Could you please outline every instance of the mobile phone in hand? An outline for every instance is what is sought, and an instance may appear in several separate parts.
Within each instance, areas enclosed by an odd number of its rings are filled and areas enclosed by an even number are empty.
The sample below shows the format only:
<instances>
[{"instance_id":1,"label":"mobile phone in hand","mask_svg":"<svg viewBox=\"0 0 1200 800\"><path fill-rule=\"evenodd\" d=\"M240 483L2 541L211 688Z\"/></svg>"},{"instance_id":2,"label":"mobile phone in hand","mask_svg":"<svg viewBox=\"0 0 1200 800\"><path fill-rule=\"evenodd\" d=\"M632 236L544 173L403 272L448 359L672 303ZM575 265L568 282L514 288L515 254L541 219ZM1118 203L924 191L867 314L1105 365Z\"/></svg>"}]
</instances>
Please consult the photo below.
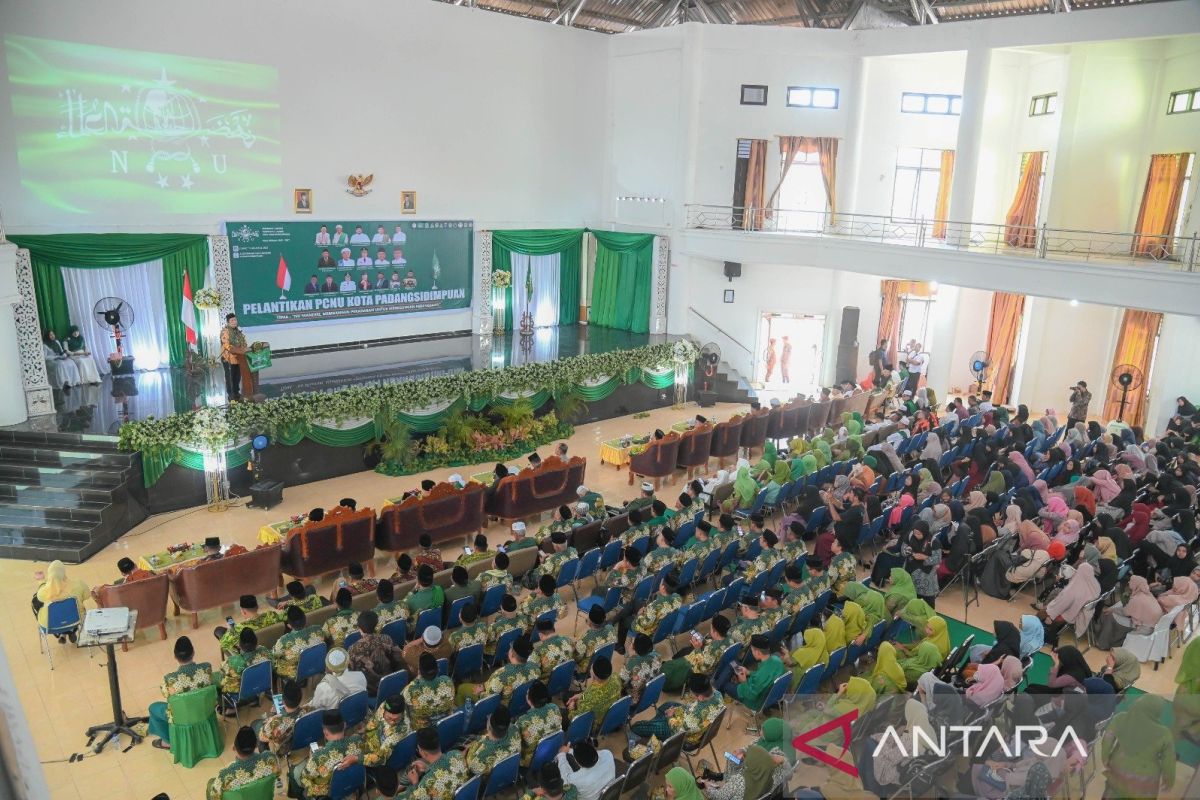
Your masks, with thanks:
<instances>
[{"instance_id":1,"label":"mobile phone in hand","mask_svg":"<svg viewBox=\"0 0 1200 800\"><path fill-rule=\"evenodd\" d=\"M232 616L227 616L226 621L229 628L232 628L236 625Z\"/></svg>"},{"instance_id":2,"label":"mobile phone in hand","mask_svg":"<svg viewBox=\"0 0 1200 800\"><path fill-rule=\"evenodd\" d=\"M309 746L312 753L316 753L319 747L317 742L311 742Z\"/></svg>"},{"instance_id":3,"label":"mobile phone in hand","mask_svg":"<svg viewBox=\"0 0 1200 800\"><path fill-rule=\"evenodd\" d=\"M723 754L728 761L736 766L740 766L743 760L737 757L737 756L730 752L727 751Z\"/></svg>"},{"instance_id":4,"label":"mobile phone in hand","mask_svg":"<svg viewBox=\"0 0 1200 800\"><path fill-rule=\"evenodd\" d=\"M283 698L282 694L277 694L272 695L272 700L275 710L277 714L283 714Z\"/></svg>"}]
</instances>

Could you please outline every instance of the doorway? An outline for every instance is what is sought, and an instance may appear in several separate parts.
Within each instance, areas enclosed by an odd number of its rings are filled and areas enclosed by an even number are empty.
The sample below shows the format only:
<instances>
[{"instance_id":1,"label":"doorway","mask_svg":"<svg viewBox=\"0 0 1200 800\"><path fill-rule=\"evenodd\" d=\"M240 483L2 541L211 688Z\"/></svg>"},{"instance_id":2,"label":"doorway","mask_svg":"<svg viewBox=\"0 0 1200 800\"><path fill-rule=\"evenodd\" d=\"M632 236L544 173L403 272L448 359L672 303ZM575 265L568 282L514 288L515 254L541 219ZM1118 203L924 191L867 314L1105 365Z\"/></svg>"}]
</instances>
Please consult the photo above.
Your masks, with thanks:
<instances>
[{"instance_id":1,"label":"doorway","mask_svg":"<svg viewBox=\"0 0 1200 800\"><path fill-rule=\"evenodd\" d=\"M760 346L755 362L754 384L769 392L773 390L789 397L797 393L813 394L820 385L826 319L824 315L809 315L780 312L765 312L761 315L758 339Z\"/></svg>"}]
</instances>

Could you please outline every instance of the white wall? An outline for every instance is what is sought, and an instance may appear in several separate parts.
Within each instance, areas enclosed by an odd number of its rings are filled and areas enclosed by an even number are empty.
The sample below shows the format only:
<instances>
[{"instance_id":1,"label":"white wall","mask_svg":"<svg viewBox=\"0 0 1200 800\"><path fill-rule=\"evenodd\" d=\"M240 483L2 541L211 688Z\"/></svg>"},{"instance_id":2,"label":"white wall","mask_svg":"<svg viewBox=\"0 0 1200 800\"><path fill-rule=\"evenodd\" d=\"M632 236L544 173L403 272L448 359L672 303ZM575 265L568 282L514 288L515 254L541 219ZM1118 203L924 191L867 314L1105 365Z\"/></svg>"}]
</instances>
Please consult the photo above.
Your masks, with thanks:
<instances>
[{"instance_id":1,"label":"white wall","mask_svg":"<svg viewBox=\"0 0 1200 800\"><path fill-rule=\"evenodd\" d=\"M1146 424L1144 429L1147 436L1156 435L1164 430L1176 406L1176 397L1185 396L1194 403L1200 396L1200 378L1195 367L1200 361L1200 317L1171 314L1165 314L1160 331L1160 342L1150 380L1150 398Z\"/></svg>"}]
</instances>

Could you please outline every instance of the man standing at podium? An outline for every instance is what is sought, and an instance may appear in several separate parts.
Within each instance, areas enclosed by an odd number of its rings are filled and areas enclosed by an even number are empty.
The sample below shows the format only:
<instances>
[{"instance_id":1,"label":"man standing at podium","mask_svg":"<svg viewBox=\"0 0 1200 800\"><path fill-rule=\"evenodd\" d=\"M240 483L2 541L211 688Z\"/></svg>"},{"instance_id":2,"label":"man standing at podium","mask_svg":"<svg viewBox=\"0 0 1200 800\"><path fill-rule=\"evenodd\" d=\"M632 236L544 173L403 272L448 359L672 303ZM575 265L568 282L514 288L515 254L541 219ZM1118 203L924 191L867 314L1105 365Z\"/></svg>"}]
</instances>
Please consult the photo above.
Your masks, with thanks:
<instances>
[{"instance_id":1,"label":"man standing at podium","mask_svg":"<svg viewBox=\"0 0 1200 800\"><path fill-rule=\"evenodd\" d=\"M238 321L235 314L231 313L226 315L226 324L221 333L221 357L228 399L233 402L241 399L240 387L241 377L239 361L247 352L247 344L245 335L238 327Z\"/></svg>"}]
</instances>

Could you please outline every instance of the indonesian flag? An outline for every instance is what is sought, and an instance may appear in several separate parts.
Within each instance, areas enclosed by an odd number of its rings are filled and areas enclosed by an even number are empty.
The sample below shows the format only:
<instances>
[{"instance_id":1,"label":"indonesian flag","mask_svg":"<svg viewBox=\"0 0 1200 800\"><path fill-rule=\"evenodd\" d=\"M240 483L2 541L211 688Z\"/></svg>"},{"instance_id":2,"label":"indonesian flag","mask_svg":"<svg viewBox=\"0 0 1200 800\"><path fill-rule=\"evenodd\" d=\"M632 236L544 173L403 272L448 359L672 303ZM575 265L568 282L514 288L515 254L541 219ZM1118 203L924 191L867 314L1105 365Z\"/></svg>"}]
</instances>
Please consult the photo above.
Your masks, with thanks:
<instances>
[{"instance_id":1,"label":"indonesian flag","mask_svg":"<svg viewBox=\"0 0 1200 800\"><path fill-rule=\"evenodd\" d=\"M185 329L185 337L188 345L197 345L197 333L195 327L195 313L189 276L185 269L183 283L180 316Z\"/></svg>"},{"instance_id":2,"label":"indonesian flag","mask_svg":"<svg viewBox=\"0 0 1200 800\"><path fill-rule=\"evenodd\" d=\"M285 293L290 290L291 282L291 276L284 258L281 254L279 262L276 279L276 283L283 293ZM286 299L286 294L280 294L282 299Z\"/></svg>"}]
</instances>

